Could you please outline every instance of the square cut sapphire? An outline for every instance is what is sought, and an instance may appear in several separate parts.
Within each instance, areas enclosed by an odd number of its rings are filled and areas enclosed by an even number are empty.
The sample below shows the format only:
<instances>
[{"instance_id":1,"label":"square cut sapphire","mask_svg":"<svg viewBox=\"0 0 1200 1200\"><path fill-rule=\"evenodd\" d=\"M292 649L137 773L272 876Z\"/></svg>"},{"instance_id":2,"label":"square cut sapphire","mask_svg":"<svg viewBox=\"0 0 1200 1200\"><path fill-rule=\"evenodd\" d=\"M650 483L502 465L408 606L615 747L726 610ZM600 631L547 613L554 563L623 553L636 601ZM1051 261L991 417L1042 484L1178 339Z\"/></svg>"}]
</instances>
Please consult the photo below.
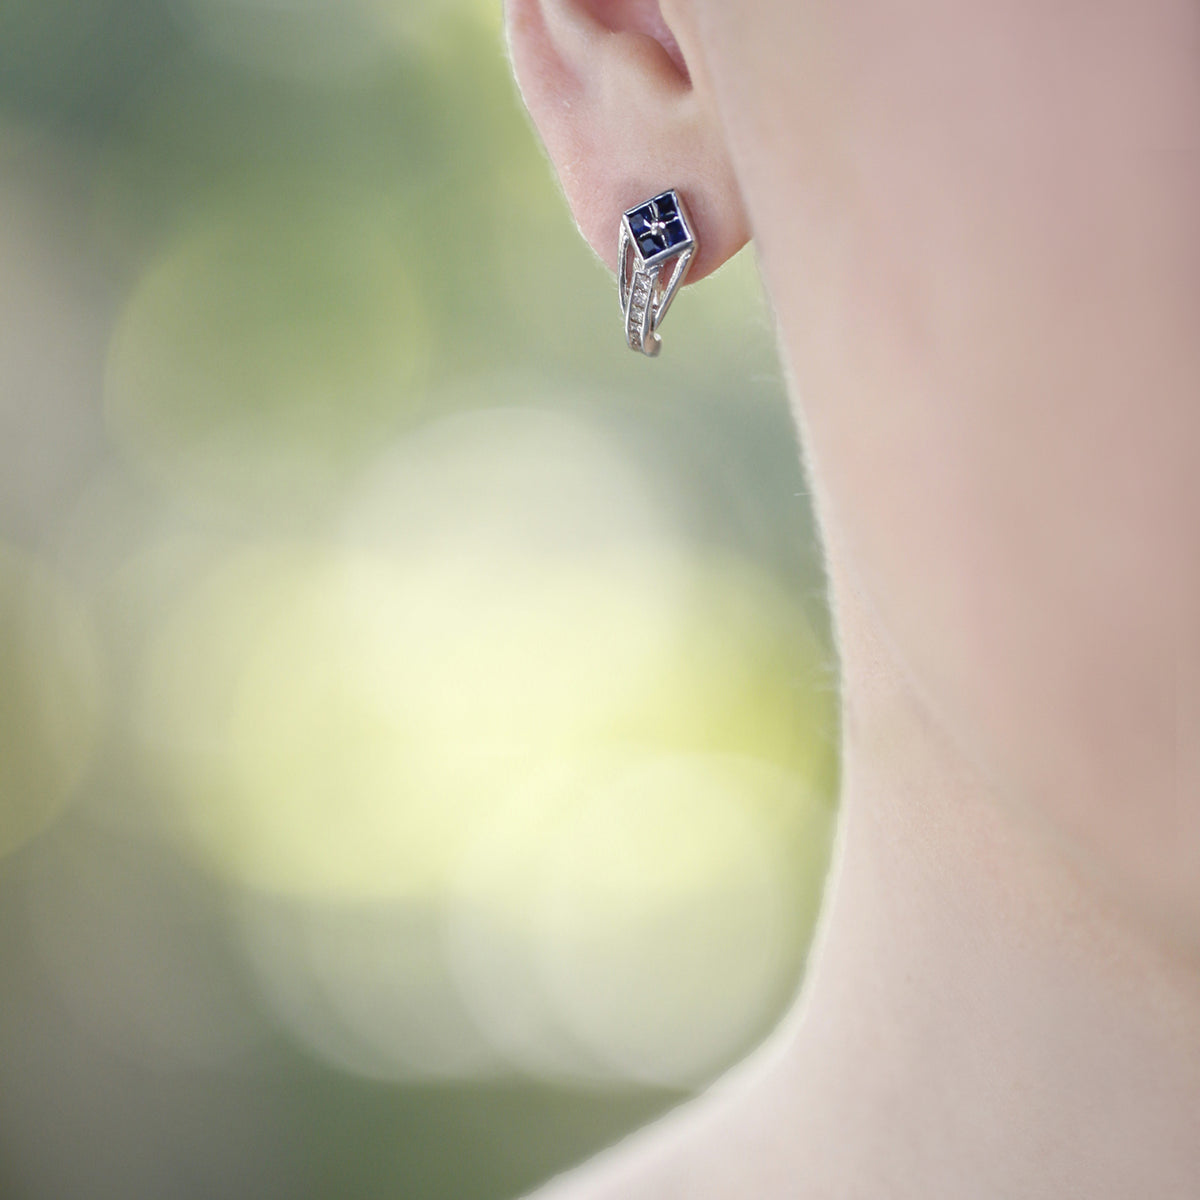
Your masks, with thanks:
<instances>
[{"instance_id":1,"label":"square cut sapphire","mask_svg":"<svg viewBox=\"0 0 1200 1200\"><path fill-rule=\"evenodd\" d=\"M656 198L652 203L657 210L661 219L665 219L678 216L678 205L674 192L667 192Z\"/></svg>"},{"instance_id":2,"label":"square cut sapphire","mask_svg":"<svg viewBox=\"0 0 1200 1200\"><path fill-rule=\"evenodd\" d=\"M649 260L687 243L691 238L680 213L677 198L673 192L667 192L628 213L629 226L643 259Z\"/></svg>"}]
</instances>

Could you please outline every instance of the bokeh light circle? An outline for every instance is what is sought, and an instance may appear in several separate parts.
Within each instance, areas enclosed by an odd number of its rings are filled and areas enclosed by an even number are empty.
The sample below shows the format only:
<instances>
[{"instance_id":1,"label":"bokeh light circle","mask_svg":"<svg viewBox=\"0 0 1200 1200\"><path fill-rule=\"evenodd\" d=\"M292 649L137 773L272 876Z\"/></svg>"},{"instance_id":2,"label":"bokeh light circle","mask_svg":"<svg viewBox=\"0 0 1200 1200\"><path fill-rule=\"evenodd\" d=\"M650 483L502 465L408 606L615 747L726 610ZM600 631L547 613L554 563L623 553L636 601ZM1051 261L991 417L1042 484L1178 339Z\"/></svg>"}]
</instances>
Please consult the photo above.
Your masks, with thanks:
<instances>
[{"instance_id":1,"label":"bokeh light circle","mask_svg":"<svg viewBox=\"0 0 1200 1200\"><path fill-rule=\"evenodd\" d=\"M760 806L783 790L799 806L813 801L794 780L782 782L765 765L679 755L625 765L564 819L548 847L545 889L536 922L540 976L569 1030L624 1078L660 1085L695 1086L748 1046L797 970L796 953L809 931L793 921L781 833Z\"/></svg>"},{"instance_id":2,"label":"bokeh light circle","mask_svg":"<svg viewBox=\"0 0 1200 1200\"><path fill-rule=\"evenodd\" d=\"M291 1036L318 1058L347 1073L380 1081L401 1082L486 1078L500 1072L505 1063L479 1031L460 997L442 955L439 912L434 904L402 901L346 902L253 894L241 898L239 922L243 952L261 997Z\"/></svg>"},{"instance_id":3,"label":"bokeh light circle","mask_svg":"<svg viewBox=\"0 0 1200 1200\"><path fill-rule=\"evenodd\" d=\"M381 438L409 422L420 401L432 337L413 271L414 255L392 201L382 196L346 196L316 189L302 199L276 188L263 195L243 197L206 213L166 245L145 270L126 304L112 339L106 377L106 414L113 439L163 485L233 502L287 495L336 482L371 453Z\"/></svg>"},{"instance_id":4,"label":"bokeh light circle","mask_svg":"<svg viewBox=\"0 0 1200 1200\"><path fill-rule=\"evenodd\" d=\"M794 982L814 914L791 875L790 830L800 824L811 844L825 845L830 809L799 778L768 762L721 756L630 753L556 765L483 825L461 863L447 941L460 985L482 1029L516 1066L535 1075L578 1081L695 1087L753 1042Z\"/></svg>"}]
</instances>

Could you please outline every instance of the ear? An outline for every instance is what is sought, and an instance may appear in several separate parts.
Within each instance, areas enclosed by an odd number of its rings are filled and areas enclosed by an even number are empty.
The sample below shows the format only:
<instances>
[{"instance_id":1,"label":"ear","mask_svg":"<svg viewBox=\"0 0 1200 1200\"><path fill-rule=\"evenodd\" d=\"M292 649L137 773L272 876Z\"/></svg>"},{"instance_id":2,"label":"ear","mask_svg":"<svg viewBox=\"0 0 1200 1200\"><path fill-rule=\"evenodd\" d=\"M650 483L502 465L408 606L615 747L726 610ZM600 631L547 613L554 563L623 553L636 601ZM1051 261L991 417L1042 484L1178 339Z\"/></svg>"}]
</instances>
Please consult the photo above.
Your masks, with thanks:
<instances>
[{"instance_id":1,"label":"ear","mask_svg":"<svg viewBox=\"0 0 1200 1200\"><path fill-rule=\"evenodd\" d=\"M669 27L656 0L507 0L507 20L512 59L523 98L553 162L580 231L610 270L616 271L620 220L624 211L670 188L678 189L687 204L700 248L688 276L692 282L717 268L749 240L747 222L696 38L680 19Z\"/></svg>"}]
</instances>

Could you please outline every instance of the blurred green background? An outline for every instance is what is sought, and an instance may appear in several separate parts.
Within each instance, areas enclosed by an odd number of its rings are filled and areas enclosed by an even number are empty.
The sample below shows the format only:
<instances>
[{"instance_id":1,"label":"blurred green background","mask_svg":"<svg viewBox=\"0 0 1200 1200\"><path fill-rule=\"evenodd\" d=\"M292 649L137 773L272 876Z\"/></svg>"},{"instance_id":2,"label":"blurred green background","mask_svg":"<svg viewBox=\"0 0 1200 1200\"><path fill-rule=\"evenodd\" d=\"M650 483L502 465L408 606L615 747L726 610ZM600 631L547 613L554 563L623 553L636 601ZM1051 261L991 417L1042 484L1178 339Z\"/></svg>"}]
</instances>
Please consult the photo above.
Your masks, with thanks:
<instances>
[{"instance_id":1,"label":"blurred green background","mask_svg":"<svg viewBox=\"0 0 1200 1200\"><path fill-rule=\"evenodd\" d=\"M679 299L655 363L625 350L613 283L577 237L509 79L496 0L0 0L0 1197L513 1197L687 1097L765 1036L798 986L826 865L836 789L836 704L821 569L766 309L747 253Z\"/></svg>"}]
</instances>

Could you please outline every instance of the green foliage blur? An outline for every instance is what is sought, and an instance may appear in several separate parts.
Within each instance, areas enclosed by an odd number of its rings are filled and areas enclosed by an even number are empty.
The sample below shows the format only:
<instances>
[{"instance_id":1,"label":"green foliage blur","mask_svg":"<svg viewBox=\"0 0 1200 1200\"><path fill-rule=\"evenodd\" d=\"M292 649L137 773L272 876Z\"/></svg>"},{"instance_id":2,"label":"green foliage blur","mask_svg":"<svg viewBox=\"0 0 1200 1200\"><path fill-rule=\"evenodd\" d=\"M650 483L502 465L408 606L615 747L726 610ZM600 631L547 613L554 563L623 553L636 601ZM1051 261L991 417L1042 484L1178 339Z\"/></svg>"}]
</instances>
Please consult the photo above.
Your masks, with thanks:
<instances>
[{"instance_id":1,"label":"green foliage blur","mask_svg":"<svg viewBox=\"0 0 1200 1200\"><path fill-rule=\"evenodd\" d=\"M0 1197L387 1197L459 1200L516 1197L692 1094L766 1035L797 987L823 884L836 792L836 699L819 557L765 303L748 253L678 299L656 362L625 350L614 283L579 239L516 97L493 0L0 0L0 979Z\"/></svg>"}]
</instances>

